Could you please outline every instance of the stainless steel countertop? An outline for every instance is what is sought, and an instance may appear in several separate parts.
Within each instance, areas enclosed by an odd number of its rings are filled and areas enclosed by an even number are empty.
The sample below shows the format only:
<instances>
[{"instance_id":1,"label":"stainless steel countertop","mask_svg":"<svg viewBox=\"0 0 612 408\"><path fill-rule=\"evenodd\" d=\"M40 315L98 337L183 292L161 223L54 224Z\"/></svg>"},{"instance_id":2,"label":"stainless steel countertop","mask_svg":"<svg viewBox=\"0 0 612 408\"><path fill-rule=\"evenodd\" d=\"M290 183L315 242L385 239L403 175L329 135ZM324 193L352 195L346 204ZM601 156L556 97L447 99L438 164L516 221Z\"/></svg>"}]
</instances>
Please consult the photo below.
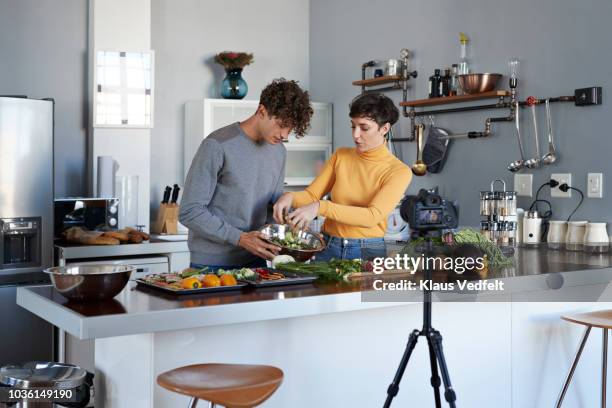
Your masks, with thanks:
<instances>
[{"instance_id":1,"label":"stainless steel countertop","mask_svg":"<svg viewBox=\"0 0 612 408\"><path fill-rule=\"evenodd\" d=\"M17 292L17 303L35 314L81 339L108 337L275 319L317 315L329 313L400 306L421 301L422 291L386 293L372 290L372 281L377 278L387 282L401 282L404 275L387 276L383 274L349 283L323 283L233 292L180 296L167 295L153 289L137 288L133 282L111 302L84 304L69 302L50 286L19 288ZM580 301L593 302L605 299L606 289L612 280L611 256L522 248L515 253L515 266L491 271L485 278L489 281L502 281L505 289L502 293L484 292L463 292L434 293L435 297L466 301ZM437 280L451 282L467 277L452 273ZM481 277L474 277L472 282L482 282ZM411 275L408 279L417 279L419 275Z\"/></svg>"}]
</instances>

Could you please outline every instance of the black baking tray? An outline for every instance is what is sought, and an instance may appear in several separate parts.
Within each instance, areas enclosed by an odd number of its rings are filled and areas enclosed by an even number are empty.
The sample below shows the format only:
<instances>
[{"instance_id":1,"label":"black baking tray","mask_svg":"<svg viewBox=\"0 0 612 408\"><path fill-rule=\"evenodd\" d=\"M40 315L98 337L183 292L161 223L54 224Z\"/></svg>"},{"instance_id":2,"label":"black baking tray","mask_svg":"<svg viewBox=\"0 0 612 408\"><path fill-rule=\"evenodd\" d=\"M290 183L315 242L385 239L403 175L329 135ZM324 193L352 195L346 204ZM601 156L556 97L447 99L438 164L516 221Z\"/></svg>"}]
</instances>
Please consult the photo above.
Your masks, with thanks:
<instances>
[{"instance_id":1,"label":"black baking tray","mask_svg":"<svg viewBox=\"0 0 612 408\"><path fill-rule=\"evenodd\" d=\"M290 272L286 272L266 267L267 268L252 268L255 269L264 269L270 272L281 273L287 278L283 279L274 280L252 281L246 281L251 287L258 288L262 288L269 287L290 285L307 284L314 282L318 278L314 275L310 275L298 274Z\"/></svg>"},{"instance_id":2,"label":"black baking tray","mask_svg":"<svg viewBox=\"0 0 612 408\"><path fill-rule=\"evenodd\" d=\"M236 285L226 286L211 287L192 289L173 289L156 285L141 279L136 279L137 284L146 287L151 288L176 295L183 295L202 294L222 292L240 290L248 286L248 284L241 281Z\"/></svg>"}]
</instances>

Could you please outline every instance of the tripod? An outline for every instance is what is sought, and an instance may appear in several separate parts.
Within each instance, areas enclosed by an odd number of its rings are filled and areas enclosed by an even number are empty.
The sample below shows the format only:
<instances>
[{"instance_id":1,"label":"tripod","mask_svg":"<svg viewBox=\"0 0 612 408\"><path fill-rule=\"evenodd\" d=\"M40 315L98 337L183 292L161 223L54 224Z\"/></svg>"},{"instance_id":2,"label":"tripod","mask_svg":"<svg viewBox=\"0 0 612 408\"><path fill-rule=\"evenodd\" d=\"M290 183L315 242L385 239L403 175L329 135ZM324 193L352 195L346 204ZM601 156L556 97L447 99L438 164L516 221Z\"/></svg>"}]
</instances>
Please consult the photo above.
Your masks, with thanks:
<instances>
[{"instance_id":1,"label":"tripod","mask_svg":"<svg viewBox=\"0 0 612 408\"><path fill-rule=\"evenodd\" d=\"M434 329L431 324L432 315L431 290L427 289L424 291L423 310L423 326L421 330L416 329L412 331L409 337L407 345L392 383L388 387L386 400L383 407L390 408L393 399L397 394L399 390L399 385L409 360L420 335L427 339L431 369L431 375L430 383L433 388L436 408L441 408L440 384L440 378L438 374L438 364L440 369L445 390L444 395L445 399L448 403L450 408L455 408L456 394L452 387L442 347L442 336L439 331ZM424 280L432 280L432 271L429 269L427 261L424 266ZM432 251L432 245L431 236L425 236L427 247L426 253L429 255Z\"/></svg>"}]
</instances>

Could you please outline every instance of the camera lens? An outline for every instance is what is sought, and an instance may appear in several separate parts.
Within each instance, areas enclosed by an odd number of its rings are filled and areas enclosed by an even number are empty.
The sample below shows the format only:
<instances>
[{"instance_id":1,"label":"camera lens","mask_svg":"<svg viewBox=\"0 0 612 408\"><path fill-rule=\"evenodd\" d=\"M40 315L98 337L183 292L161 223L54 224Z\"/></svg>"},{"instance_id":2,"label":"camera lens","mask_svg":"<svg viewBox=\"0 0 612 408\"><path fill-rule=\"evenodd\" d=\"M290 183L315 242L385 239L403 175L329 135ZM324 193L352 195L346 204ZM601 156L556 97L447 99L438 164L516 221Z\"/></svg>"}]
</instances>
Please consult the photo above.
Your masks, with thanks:
<instances>
[{"instance_id":1,"label":"camera lens","mask_svg":"<svg viewBox=\"0 0 612 408\"><path fill-rule=\"evenodd\" d=\"M425 198L425 202L427 206L436 206L440 205L441 201L441 200L440 196L431 194Z\"/></svg>"}]
</instances>

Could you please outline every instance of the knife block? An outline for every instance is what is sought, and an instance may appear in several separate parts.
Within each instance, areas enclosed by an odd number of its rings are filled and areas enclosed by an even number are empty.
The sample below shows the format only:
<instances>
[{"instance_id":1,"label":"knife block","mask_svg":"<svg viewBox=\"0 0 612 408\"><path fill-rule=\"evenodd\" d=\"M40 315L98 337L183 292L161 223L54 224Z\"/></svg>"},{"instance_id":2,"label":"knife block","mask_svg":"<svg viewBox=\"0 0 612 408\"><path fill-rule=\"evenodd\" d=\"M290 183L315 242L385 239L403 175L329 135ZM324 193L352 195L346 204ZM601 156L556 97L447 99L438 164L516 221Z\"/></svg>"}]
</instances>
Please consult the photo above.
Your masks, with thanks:
<instances>
[{"instance_id":1,"label":"knife block","mask_svg":"<svg viewBox=\"0 0 612 408\"><path fill-rule=\"evenodd\" d=\"M161 203L158 214L157 219L154 225L154 232L160 234L178 234L178 224L179 208L178 204L174 203Z\"/></svg>"}]
</instances>

